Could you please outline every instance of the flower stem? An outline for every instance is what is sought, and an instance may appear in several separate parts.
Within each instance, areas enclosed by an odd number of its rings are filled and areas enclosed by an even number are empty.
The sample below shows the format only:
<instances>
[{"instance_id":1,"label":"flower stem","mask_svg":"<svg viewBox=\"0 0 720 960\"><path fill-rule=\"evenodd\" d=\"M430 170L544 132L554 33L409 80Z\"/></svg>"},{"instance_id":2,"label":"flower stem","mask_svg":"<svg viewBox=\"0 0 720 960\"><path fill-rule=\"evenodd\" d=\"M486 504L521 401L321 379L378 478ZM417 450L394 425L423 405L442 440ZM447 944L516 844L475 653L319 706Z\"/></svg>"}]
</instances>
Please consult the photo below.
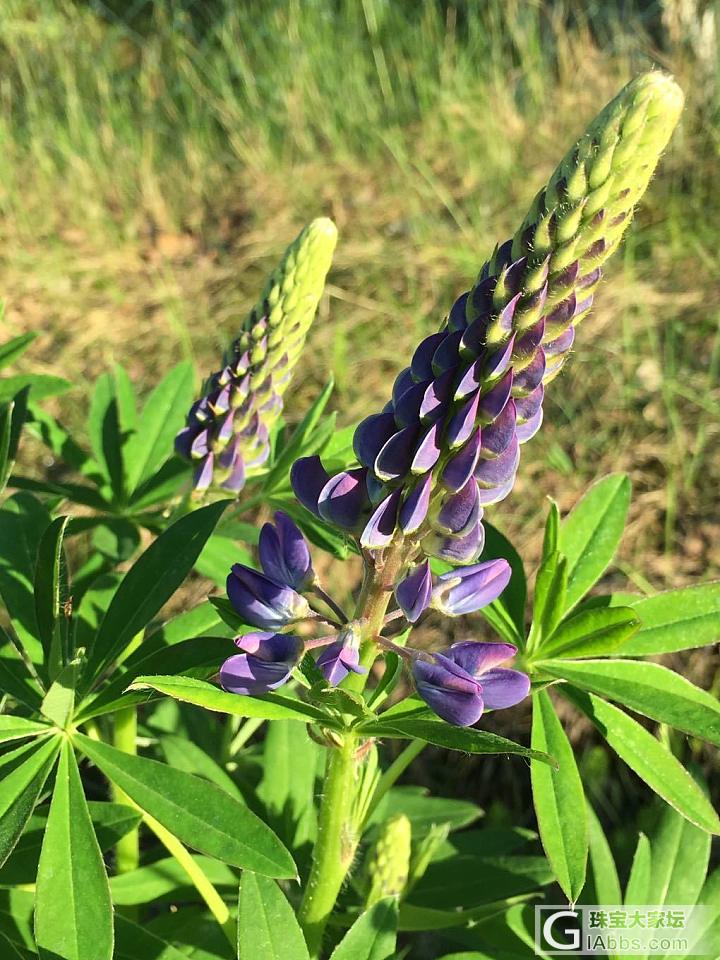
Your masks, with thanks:
<instances>
[{"instance_id":1,"label":"flower stem","mask_svg":"<svg viewBox=\"0 0 720 960\"><path fill-rule=\"evenodd\" d=\"M318 825L318 834L314 849L311 871L297 918L303 930L311 957L319 957L325 927L353 859L357 840L352 817L352 808L355 792L355 737L347 735L342 747L330 749L327 755L324 789Z\"/></svg>"},{"instance_id":2,"label":"flower stem","mask_svg":"<svg viewBox=\"0 0 720 960\"><path fill-rule=\"evenodd\" d=\"M117 711L114 716L113 740L115 747L130 755L137 755L137 714L135 706L131 706ZM140 861L139 842L139 832L136 827L117 841L115 849L116 861L116 870L118 874L127 873L137 869ZM130 802L128 796L113 782L112 787L112 797L115 802L126 804Z\"/></svg>"},{"instance_id":3,"label":"flower stem","mask_svg":"<svg viewBox=\"0 0 720 960\"><path fill-rule=\"evenodd\" d=\"M311 871L298 914L312 960L319 958L325 929L344 881L351 867L359 837L354 814L354 805L359 778L358 738L347 732L341 746L328 748L324 785L318 824L318 836L314 847ZM380 634L393 585L404 560L404 549L402 541L390 546L376 563L367 558L364 581L354 617L364 625L360 648L360 665L369 671L379 651L375 638ZM368 674L349 673L342 686L354 692L362 693Z\"/></svg>"}]
</instances>

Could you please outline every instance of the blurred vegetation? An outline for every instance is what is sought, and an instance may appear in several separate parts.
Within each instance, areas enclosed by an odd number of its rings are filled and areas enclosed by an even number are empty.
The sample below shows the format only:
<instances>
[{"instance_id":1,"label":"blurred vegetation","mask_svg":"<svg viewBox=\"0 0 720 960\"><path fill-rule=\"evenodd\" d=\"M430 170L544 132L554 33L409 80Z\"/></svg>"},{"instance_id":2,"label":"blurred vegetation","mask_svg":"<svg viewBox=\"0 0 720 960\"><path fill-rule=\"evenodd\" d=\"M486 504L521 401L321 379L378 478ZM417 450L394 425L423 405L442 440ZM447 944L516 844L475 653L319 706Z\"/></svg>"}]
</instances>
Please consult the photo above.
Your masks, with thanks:
<instances>
[{"instance_id":1,"label":"blurred vegetation","mask_svg":"<svg viewBox=\"0 0 720 960\"><path fill-rule=\"evenodd\" d=\"M0 9L0 289L7 302L6 335L42 330L27 363L77 379L81 386L61 402L67 421L84 405L88 380L118 360L148 389L156 373L186 355L208 370L254 297L263 274L302 222L323 212L335 218L342 234L338 257L288 414L297 417L333 368L342 422L351 423L385 400L388 385L419 337L434 328L495 245L512 232L540 184L589 117L634 73L652 63L675 72L688 97L684 121L578 340L570 368L550 391L543 437L527 446L516 494L494 511L496 520L532 555L537 548L542 498L550 493L567 509L592 478L611 469L629 469L635 482L634 515L620 567L638 587L656 587L719 573L720 537L717 492L720 475L720 259L718 255L720 112L717 4L680 0L641 4L500 0L414 3L385 0L184 0L87 0L6 0Z\"/></svg>"}]
</instances>

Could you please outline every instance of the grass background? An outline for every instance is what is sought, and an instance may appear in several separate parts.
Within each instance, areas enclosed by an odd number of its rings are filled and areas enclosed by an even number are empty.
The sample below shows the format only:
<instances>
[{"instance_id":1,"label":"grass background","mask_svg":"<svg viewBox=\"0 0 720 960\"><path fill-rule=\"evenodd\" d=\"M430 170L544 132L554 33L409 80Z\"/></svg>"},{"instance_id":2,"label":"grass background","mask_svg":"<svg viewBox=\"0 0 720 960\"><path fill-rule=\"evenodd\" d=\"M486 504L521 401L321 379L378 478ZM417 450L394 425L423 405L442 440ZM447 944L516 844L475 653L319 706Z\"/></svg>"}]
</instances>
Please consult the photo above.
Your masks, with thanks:
<instances>
[{"instance_id":1,"label":"grass background","mask_svg":"<svg viewBox=\"0 0 720 960\"><path fill-rule=\"evenodd\" d=\"M195 360L199 382L236 331L277 257L309 218L327 214L337 222L341 237L328 288L287 403L287 418L297 421L333 370L341 424L352 423L384 403L392 380L420 338L435 329L454 297L468 287L493 246L513 232L538 188L584 125L631 76L653 64L674 72L688 97L685 115L620 253L612 261L590 317L579 330L574 357L548 392L544 430L526 446L516 491L490 514L532 565L539 552L546 495L568 510L593 479L612 470L628 470L635 486L630 523L611 582L647 591L720 575L720 130L719 3L685 0L658 3L440 0L120 0L115 1L5 0L0 7L0 291L6 302L3 339L31 330L41 331L22 368L62 374L79 385L54 405L70 425L82 423L92 380L113 362L122 362L145 393L156 375L184 356ZM487 801L500 783L511 807L530 809L516 777L455 755L421 769L420 778L445 793L469 791ZM591 744L581 758L600 802L622 811L635 779L622 767L609 777L607 753ZM720 683L716 656L697 651L676 665L705 688Z\"/></svg>"}]
</instances>

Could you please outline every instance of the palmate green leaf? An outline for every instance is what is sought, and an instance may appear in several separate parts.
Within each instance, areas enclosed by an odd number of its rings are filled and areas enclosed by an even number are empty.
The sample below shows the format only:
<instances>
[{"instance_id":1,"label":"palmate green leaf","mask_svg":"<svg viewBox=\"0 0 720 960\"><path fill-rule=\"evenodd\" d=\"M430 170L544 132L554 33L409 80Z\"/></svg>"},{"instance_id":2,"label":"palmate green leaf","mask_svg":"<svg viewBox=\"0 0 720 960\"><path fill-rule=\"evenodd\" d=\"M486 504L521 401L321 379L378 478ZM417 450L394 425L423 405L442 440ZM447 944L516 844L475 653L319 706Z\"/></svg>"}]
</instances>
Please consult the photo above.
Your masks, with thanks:
<instances>
[{"instance_id":1,"label":"palmate green leaf","mask_svg":"<svg viewBox=\"0 0 720 960\"><path fill-rule=\"evenodd\" d=\"M31 400L37 401L64 393L72 388L72 383L64 378L52 375L38 374L23 374L0 379L0 402L7 402L24 390L29 388Z\"/></svg>"},{"instance_id":2,"label":"palmate green leaf","mask_svg":"<svg viewBox=\"0 0 720 960\"><path fill-rule=\"evenodd\" d=\"M650 889L652 874L651 848L648 838L641 833L636 847L628 880L625 891L624 900L625 905L648 905L650 901Z\"/></svg>"},{"instance_id":3,"label":"palmate green leaf","mask_svg":"<svg viewBox=\"0 0 720 960\"><path fill-rule=\"evenodd\" d=\"M600 607L578 611L563 621L551 635L541 643L538 652L541 657L558 657L574 659L578 658L605 655L611 652L635 633L640 626L640 621L634 610L628 607L618 607L604 608Z\"/></svg>"},{"instance_id":4,"label":"palmate green leaf","mask_svg":"<svg viewBox=\"0 0 720 960\"><path fill-rule=\"evenodd\" d=\"M456 727L441 721L395 715L390 716L388 711L378 722L362 723L359 728L363 734L385 738L418 739L438 746L473 754L513 754L555 765L556 761L546 754L523 746L503 737L486 731L464 727Z\"/></svg>"},{"instance_id":5,"label":"palmate green leaf","mask_svg":"<svg viewBox=\"0 0 720 960\"><path fill-rule=\"evenodd\" d=\"M527 597L527 582L522 560L508 539L490 523L484 523L485 531L485 542L481 558L482 562L495 559L506 559L511 567L511 580L501 596L479 612L500 634L504 639L519 646L523 646L525 634L525 609Z\"/></svg>"},{"instance_id":6,"label":"palmate green leaf","mask_svg":"<svg viewBox=\"0 0 720 960\"><path fill-rule=\"evenodd\" d=\"M10 715L0 715L0 742L3 743L14 740L29 737L34 737L42 734L46 734L52 729L47 724L24 718Z\"/></svg>"},{"instance_id":7,"label":"palmate green leaf","mask_svg":"<svg viewBox=\"0 0 720 960\"><path fill-rule=\"evenodd\" d=\"M0 627L0 689L19 703L27 707L34 712L38 709L42 698L38 688L21 659L17 650Z\"/></svg>"},{"instance_id":8,"label":"palmate green leaf","mask_svg":"<svg viewBox=\"0 0 720 960\"><path fill-rule=\"evenodd\" d=\"M237 563L253 566L251 553L233 538L217 533L209 538L195 564L195 569L202 575L213 581L216 585L224 589L232 564Z\"/></svg>"},{"instance_id":9,"label":"palmate green leaf","mask_svg":"<svg viewBox=\"0 0 720 960\"><path fill-rule=\"evenodd\" d=\"M248 718L252 717L269 720L280 719L289 719L304 722L322 722L325 726L337 727L333 720L317 707L289 697L272 693L259 697L240 696L226 692L209 683L187 677L163 676L138 676L132 685L132 690L152 689L181 701L221 713Z\"/></svg>"},{"instance_id":10,"label":"palmate green leaf","mask_svg":"<svg viewBox=\"0 0 720 960\"><path fill-rule=\"evenodd\" d=\"M205 601L197 606L183 612L172 618L150 633L144 643L161 645L166 648L179 642L201 636L221 636L224 632L222 621L210 601ZM228 630L226 635L231 638L235 634Z\"/></svg>"},{"instance_id":11,"label":"palmate green leaf","mask_svg":"<svg viewBox=\"0 0 720 960\"><path fill-rule=\"evenodd\" d=\"M14 848L30 817L47 778L55 762L60 744L59 738L53 737L41 741L29 744L3 756L0 780L0 868L4 864Z\"/></svg>"},{"instance_id":12,"label":"palmate green leaf","mask_svg":"<svg viewBox=\"0 0 720 960\"><path fill-rule=\"evenodd\" d=\"M494 901L464 910L452 909L441 910L430 907L419 907L409 903L404 903L400 906L398 928L401 932L409 932L439 930L446 930L454 928L463 928L474 929L477 925L503 915L511 907L531 899L532 893ZM502 953L502 960L506 960L506 954Z\"/></svg>"},{"instance_id":13,"label":"palmate green leaf","mask_svg":"<svg viewBox=\"0 0 720 960\"><path fill-rule=\"evenodd\" d=\"M628 477L623 474L611 474L593 484L561 525L559 540L560 551L568 560L568 582L566 598L566 610L575 605L603 573L611 561L622 535L630 502L631 486Z\"/></svg>"},{"instance_id":14,"label":"palmate green leaf","mask_svg":"<svg viewBox=\"0 0 720 960\"><path fill-rule=\"evenodd\" d=\"M574 687L562 686L557 689L584 713L622 760L661 797L687 819L709 833L720 833L720 821L716 812L697 784L670 751L644 728L620 709L591 693L587 693Z\"/></svg>"},{"instance_id":15,"label":"palmate green leaf","mask_svg":"<svg viewBox=\"0 0 720 960\"><path fill-rule=\"evenodd\" d=\"M97 379L91 399L87 421L87 430L91 448L95 460L101 469L105 480L112 493L113 500L118 503L124 498L126 486L124 472L123 453L124 437L121 419L120 401L118 397L116 376L109 372L102 375Z\"/></svg>"},{"instance_id":16,"label":"palmate green leaf","mask_svg":"<svg viewBox=\"0 0 720 960\"><path fill-rule=\"evenodd\" d=\"M648 892L649 903L658 904L696 904L704 883L710 856L712 837L683 818L671 807L665 806L657 828L650 837L652 869Z\"/></svg>"},{"instance_id":17,"label":"palmate green leaf","mask_svg":"<svg viewBox=\"0 0 720 960\"><path fill-rule=\"evenodd\" d=\"M37 626L44 653L44 659L51 677L55 676L62 661L67 635L67 621L61 624L61 604L67 597L67 566L63 551L63 541L69 517L61 516L51 522L41 538L38 548L34 582L34 596Z\"/></svg>"},{"instance_id":18,"label":"palmate green leaf","mask_svg":"<svg viewBox=\"0 0 720 960\"><path fill-rule=\"evenodd\" d=\"M75 691L80 665L80 659L76 659L63 669L49 688L41 704L41 713L61 729L65 729L69 723L73 715L75 703Z\"/></svg>"},{"instance_id":19,"label":"palmate green leaf","mask_svg":"<svg viewBox=\"0 0 720 960\"><path fill-rule=\"evenodd\" d=\"M172 454L169 459L159 467L157 471L137 487L129 500L135 517L141 511L162 504L180 494L184 487L189 489L192 472L192 468L186 461Z\"/></svg>"},{"instance_id":20,"label":"palmate green leaf","mask_svg":"<svg viewBox=\"0 0 720 960\"><path fill-rule=\"evenodd\" d=\"M694 586L660 593L650 597L639 597L630 604L642 623L641 629L623 644L619 652L626 656L647 656L703 646L720 640L720 582L712 582Z\"/></svg>"},{"instance_id":21,"label":"palmate green leaf","mask_svg":"<svg viewBox=\"0 0 720 960\"><path fill-rule=\"evenodd\" d=\"M32 815L10 858L6 862L2 869L3 883L9 885L31 884L35 881L41 848L47 823L47 807L43 806ZM141 818L139 811L124 804L96 801L88 801L88 808L97 840L101 850L105 852L115 845L119 839L138 826Z\"/></svg>"},{"instance_id":22,"label":"palmate green leaf","mask_svg":"<svg viewBox=\"0 0 720 960\"><path fill-rule=\"evenodd\" d=\"M591 903L614 905L622 903L622 897L618 874L613 855L602 827L592 807L588 803L587 812L590 862L593 890Z\"/></svg>"},{"instance_id":23,"label":"palmate green leaf","mask_svg":"<svg viewBox=\"0 0 720 960\"><path fill-rule=\"evenodd\" d=\"M322 769L323 749L311 739L302 725L288 720L277 720L269 724L263 745L263 775L257 793L265 808L265 819L289 848L295 850L314 840L316 834L315 781Z\"/></svg>"},{"instance_id":24,"label":"palmate green leaf","mask_svg":"<svg viewBox=\"0 0 720 960\"><path fill-rule=\"evenodd\" d=\"M42 494L90 507L91 509L101 511L109 509L109 503L98 490L84 484L43 480L38 480L15 474L10 478L10 485L20 490L38 494Z\"/></svg>"},{"instance_id":25,"label":"palmate green leaf","mask_svg":"<svg viewBox=\"0 0 720 960\"><path fill-rule=\"evenodd\" d=\"M172 767L204 778L214 783L237 800L243 802L243 795L233 780L219 764L204 750L194 742L184 737L172 735L167 735L160 738L159 744L167 762Z\"/></svg>"},{"instance_id":26,"label":"palmate green leaf","mask_svg":"<svg viewBox=\"0 0 720 960\"><path fill-rule=\"evenodd\" d=\"M32 929L34 902L34 896L32 892L15 888L7 889L0 888L0 929L13 944L16 949L22 950L26 949L33 957L37 956Z\"/></svg>"},{"instance_id":27,"label":"palmate green leaf","mask_svg":"<svg viewBox=\"0 0 720 960\"><path fill-rule=\"evenodd\" d=\"M697 955L704 960L708 955L712 956L711 952L720 940L720 868L716 868L707 879L697 902L706 908L707 913L690 941L686 957L693 957Z\"/></svg>"},{"instance_id":28,"label":"palmate green leaf","mask_svg":"<svg viewBox=\"0 0 720 960\"><path fill-rule=\"evenodd\" d=\"M553 677L568 680L576 686L617 702L634 711L720 746L720 704L715 697L694 685L680 675L658 664L633 660L609 660L599 659L574 662L550 660L543 663L542 670Z\"/></svg>"},{"instance_id":29,"label":"palmate green leaf","mask_svg":"<svg viewBox=\"0 0 720 960\"><path fill-rule=\"evenodd\" d=\"M0 369L12 363L24 353L37 336L37 332L29 332L18 336L0 345Z\"/></svg>"},{"instance_id":30,"label":"palmate green leaf","mask_svg":"<svg viewBox=\"0 0 720 960\"><path fill-rule=\"evenodd\" d=\"M109 887L101 852L91 822L71 742L67 738L63 744L41 852L36 885L35 918L35 936L41 960L113 960L113 921Z\"/></svg>"},{"instance_id":31,"label":"palmate green leaf","mask_svg":"<svg viewBox=\"0 0 720 960\"><path fill-rule=\"evenodd\" d=\"M395 950L398 919L398 905L396 897L389 897L380 900L369 909L359 916L332 953L330 960L389 960L395 956Z\"/></svg>"},{"instance_id":32,"label":"palmate green leaf","mask_svg":"<svg viewBox=\"0 0 720 960\"><path fill-rule=\"evenodd\" d=\"M114 960L187 960L188 954L176 948L173 944L149 931L143 926L128 919L120 914L115 914L115 947Z\"/></svg>"},{"instance_id":33,"label":"palmate green leaf","mask_svg":"<svg viewBox=\"0 0 720 960\"><path fill-rule=\"evenodd\" d=\"M152 476L162 463L172 455L175 436L182 427L193 398L193 371L190 362L182 362L172 369L160 382L148 397L134 432L128 440L124 454L126 462L128 488L131 493Z\"/></svg>"},{"instance_id":34,"label":"palmate green leaf","mask_svg":"<svg viewBox=\"0 0 720 960\"><path fill-rule=\"evenodd\" d=\"M0 595L5 604L15 632L25 652L33 663L41 666L43 659L43 651L39 636L33 592L37 553L41 539L50 522L50 517L44 505L32 495L20 491L11 497L0 507Z\"/></svg>"},{"instance_id":35,"label":"palmate green leaf","mask_svg":"<svg viewBox=\"0 0 720 960\"><path fill-rule=\"evenodd\" d=\"M568 564L566 558L556 551L543 560L537 574L534 599L533 620L528 647L533 648L546 637L550 636L558 625L566 606L568 575Z\"/></svg>"},{"instance_id":36,"label":"palmate green leaf","mask_svg":"<svg viewBox=\"0 0 720 960\"><path fill-rule=\"evenodd\" d=\"M544 690L533 695L532 748L551 754L559 763L557 770L536 762L531 762L531 775L533 798L542 844L561 888L571 903L576 902L585 884L588 850L588 833L585 797L573 750L552 705L549 695Z\"/></svg>"},{"instance_id":37,"label":"palmate green leaf","mask_svg":"<svg viewBox=\"0 0 720 960\"><path fill-rule=\"evenodd\" d=\"M296 877L296 869L291 856L272 831L245 806L212 783L154 760L128 755L105 744L96 742L77 734L76 742L85 755L95 763L109 779L119 787L141 808L182 841L202 853L219 858L232 865L247 868L272 877Z\"/></svg>"},{"instance_id":38,"label":"palmate green leaf","mask_svg":"<svg viewBox=\"0 0 720 960\"><path fill-rule=\"evenodd\" d=\"M406 897L414 906L446 910L468 909L502 899L535 891L553 881L553 873L544 857L538 856L507 856L489 857L469 855L459 855L430 864L425 874Z\"/></svg>"},{"instance_id":39,"label":"palmate green leaf","mask_svg":"<svg viewBox=\"0 0 720 960\"><path fill-rule=\"evenodd\" d=\"M139 868L110 878L110 885L113 903L117 906L133 906L158 901L199 900L199 896L183 867L172 857L168 857ZM234 893L237 889L238 881L237 873L228 866L216 859L194 854L193 860L211 883L224 894Z\"/></svg>"},{"instance_id":40,"label":"palmate green leaf","mask_svg":"<svg viewBox=\"0 0 720 960\"><path fill-rule=\"evenodd\" d=\"M223 512L231 501L226 500L216 502L192 512L169 526L136 561L121 583L107 610L90 653L87 672L88 678L97 676L122 652L135 635L145 627L186 578Z\"/></svg>"},{"instance_id":41,"label":"palmate green leaf","mask_svg":"<svg viewBox=\"0 0 720 960\"><path fill-rule=\"evenodd\" d=\"M143 702L148 696L138 692L124 693L140 674L167 668L170 662L176 671L175 679L179 679L181 675L188 673L195 677L206 677L216 673L219 665L232 651L232 643L226 637L200 636L174 645L171 653L164 647L158 648L151 643L143 644L120 666L114 670L110 681L101 687L97 693L86 698L78 709L76 718L77 722L108 713L118 708L122 700L127 699L127 705Z\"/></svg>"},{"instance_id":42,"label":"palmate green leaf","mask_svg":"<svg viewBox=\"0 0 720 960\"><path fill-rule=\"evenodd\" d=\"M426 836L435 824L447 824L451 830L458 830L473 823L483 815L483 809L468 800L430 796L423 788L402 786L391 789L382 799L372 813L367 823L368 830L400 814L407 816L411 823L413 839L417 839Z\"/></svg>"},{"instance_id":43,"label":"palmate green leaf","mask_svg":"<svg viewBox=\"0 0 720 960\"><path fill-rule=\"evenodd\" d=\"M293 910L275 881L246 870L242 876L239 895L237 956L239 960L309 960L307 945Z\"/></svg>"}]
</instances>

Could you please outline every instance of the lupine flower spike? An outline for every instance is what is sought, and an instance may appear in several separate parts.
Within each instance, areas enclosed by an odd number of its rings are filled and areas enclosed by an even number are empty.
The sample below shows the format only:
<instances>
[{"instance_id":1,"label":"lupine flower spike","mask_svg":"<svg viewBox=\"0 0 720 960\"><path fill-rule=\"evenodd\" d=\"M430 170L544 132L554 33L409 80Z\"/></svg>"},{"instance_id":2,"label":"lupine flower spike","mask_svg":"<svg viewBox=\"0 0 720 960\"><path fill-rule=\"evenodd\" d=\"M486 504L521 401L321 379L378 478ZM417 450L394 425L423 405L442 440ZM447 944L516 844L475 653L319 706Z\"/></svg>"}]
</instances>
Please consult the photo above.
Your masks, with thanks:
<instances>
[{"instance_id":1,"label":"lupine flower spike","mask_svg":"<svg viewBox=\"0 0 720 960\"><path fill-rule=\"evenodd\" d=\"M176 437L176 452L195 464L194 486L197 494L213 487L236 493L242 489L247 479L265 463L269 455L271 431L282 409L282 399L302 350L320 299L336 242L336 228L330 219L320 218L310 223L289 247L279 265L271 276L258 302L248 316L239 335L225 355L221 369L210 376L204 387L203 395L189 411L186 427Z\"/></svg>"},{"instance_id":2,"label":"lupine flower spike","mask_svg":"<svg viewBox=\"0 0 720 960\"><path fill-rule=\"evenodd\" d=\"M474 613L496 600L511 581L512 571L505 559L477 562L484 545L483 510L508 495L514 484L522 446L540 427L545 386L559 373L573 344L576 329L590 309L604 263L617 247L679 117L683 96L673 80L657 71L637 77L598 115L537 196L517 233L494 250L471 290L455 300L440 330L424 338L399 376L383 409L364 420L354 432L354 448L359 464L331 477L317 455L296 461L290 478L298 500L321 520L355 537L364 554L366 576L380 576L386 595L391 588L398 608L383 616L385 626L401 617L413 626L430 608L452 618ZM306 640L299 650L286 633L287 650L272 632L261 643L223 666L222 684L239 692L270 690L292 674L291 658L323 647L316 664L328 682L334 685L370 663L379 646L395 650L409 665L418 695L441 718L460 727L475 724L485 710L511 707L529 694L529 679L523 672L502 666L518 652L512 644L465 641L440 652L425 653L387 639L360 609L351 623L317 583L303 537L288 517L280 516L262 531L260 546L261 573L236 564L228 580L229 599L248 624L269 631L283 630L309 617L340 630L334 635ZM340 621L330 621L314 608L306 594L325 599ZM430 558L449 562L453 569L434 577Z\"/></svg>"},{"instance_id":3,"label":"lupine flower spike","mask_svg":"<svg viewBox=\"0 0 720 960\"><path fill-rule=\"evenodd\" d=\"M655 70L637 77L602 111L562 161L534 201L517 234L495 249L471 290L457 298L440 330L420 342L409 364L397 377L386 407L364 420L355 431L354 448L361 467L331 478L316 457L298 461L292 475L297 499L324 520L359 535L363 547L380 550L401 536L419 543L423 554L458 564L474 564L484 544L483 509L507 496L513 487L522 445L540 428L545 386L555 378L568 357L578 324L588 315L605 261L616 249L678 119L684 98L673 79Z\"/></svg>"}]
</instances>

